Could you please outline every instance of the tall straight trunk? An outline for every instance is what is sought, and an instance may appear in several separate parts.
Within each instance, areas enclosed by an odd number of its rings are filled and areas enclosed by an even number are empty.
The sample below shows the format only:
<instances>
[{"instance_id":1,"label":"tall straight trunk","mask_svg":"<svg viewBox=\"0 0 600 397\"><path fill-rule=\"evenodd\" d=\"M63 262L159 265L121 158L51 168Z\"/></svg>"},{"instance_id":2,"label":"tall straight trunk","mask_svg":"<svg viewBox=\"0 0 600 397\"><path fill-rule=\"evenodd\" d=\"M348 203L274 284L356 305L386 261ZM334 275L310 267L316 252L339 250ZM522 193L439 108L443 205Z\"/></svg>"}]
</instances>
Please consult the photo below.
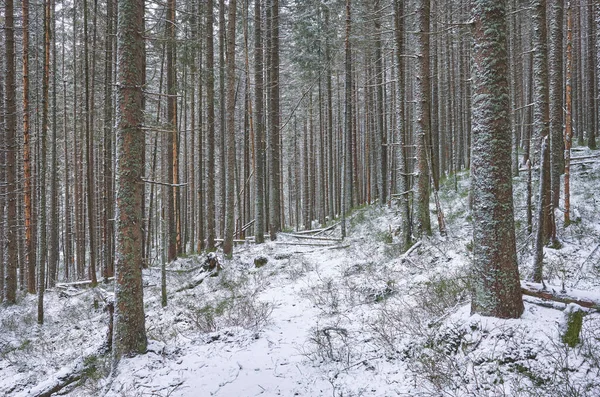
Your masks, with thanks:
<instances>
[{"instance_id":1,"label":"tall straight trunk","mask_svg":"<svg viewBox=\"0 0 600 397\"><path fill-rule=\"evenodd\" d=\"M23 51L22 55L23 75L23 183L24 187L23 198L25 228L27 275L27 286L28 292L32 294L36 292L36 243L33 233L33 219L34 215L33 206L33 191L32 187L33 183L30 140L31 140L30 122L29 99L30 96L29 69L29 0L23 0L22 5L22 14L23 22L22 26L23 34Z\"/></svg>"},{"instance_id":2,"label":"tall straight trunk","mask_svg":"<svg viewBox=\"0 0 600 397\"><path fill-rule=\"evenodd\" d=\"M594 19L594 8L600 7L597 1L588 1L587 6L588 28L588 35L586 56L587 56L586 76L587 96L589 124L588 125L588 147L593 150L597 149L596 139L598 128L598 112L596 74L595 62L597 54L595 52L596 25Z\"/></svg>"},{"instance_id":3,"label":"tall straight trunk","mask_svg":"<svg viewBox=\"0 0 600 397\"><path fill-rule=\"evenodd\" d=\"M143 36L144 0L124 0L118 2L117 52L118 51L117 84L117 153L118 159L116 171L117 176L116 199L116 238L115 305L112 349L115 366L122 356L145 352L147 344L145 324L141 267L142 259L142 217L143 185L141 181L144 171L144 158L145 142L143 126L143 76L140 72L144 65L144 40Z\"/></svg>"},{"instance_id":4,"label":"tall straight trunk","mask_svg":"<svg viewBox=\"0 0 600 397\"><path fill-rule=\"evenodd\" d=\"M548 156L549 146L548 137L545 137L542 143L541 151L539 191L537 213L538 225L535 234L533 261L533 268L532 281L539 283L543 283L543 259L544 255L543 248L545 244L543 222L542 220L544 216L546 202L544 195L544 191L548 189L549 180L544 177L545 169L549 167L549 154Z\"/></svg>"},{"instance_id":5,"label":"tall straight trunk","mask_svg":"<svg viewBox=\"0 0 600 397\"><path fill-rule=\"evenodd\" d=\"M96 231L94 190L94 161L92 115L93 110L92 105L92 94L91 79L88 30L88 12L89 14L87 0L83 0L83 12L84 20L83 24L84 38L84 74L85 96L85 134L86 160L87 202L88 228L89 258L88 275L94 287L97 283L96 268Z\"/></svg>"},{"instance_id":6,"label":"tall straight trunk","mask_svg":"<svg viewBox=\"0 0 600 397\"><path fill-rule=\"evenodd\" d=\"M214 98L215 94L214 89L214 55L213 32L213 0L207 0L206 35L206 80L207 102L207 176L206 196L207 216L207 248L210 252L215 250L216 227L216 222L215 183L215 113Z\"/></svg>"},{"instance_id":7,"label":"tall straight trunk","mask_svg":"<svg viewBox=\"0 0 600 397\"><path fill-rule=\"evenodd\" d=\"M14 32L15 28L14 21L14 5L13 0L5 0L5 27L4 32L5 36L6 70L6 121L5 133L6 171L6 245L6 269L4 291L5 300L11 304L16 303L17 279L18 253L17 228L17 168L16 155L17 147L16 132L17 128L16 107L15 49Z\"/></svg>"},{"instance_id":8,"label":"tall straight trunk","mask_svg":"<svg viewBox=\"0 0 600 397\"><path fill-rule=\"evenodd\" d=\"M595 34L594 38L595 48L595 52L596 58L592 60L594 62L595 72L595 79L594 83L596 91L596 107L593 111L597 112L596 119L596 139L600 129L600 5L596 2L594 5L594 22L593 20Z\"/></svg>"},{"instance_id":9,"label":"tall straight trunk","mask_svg":"<svg viewBox=\"0 0 600 397\"><path fill-rule=\"evenodd\" d=\"M584 93L586 89L584 81L584 68L585 62L583 54L583 44L584 32L582 12L584 0L580 0L578 5L573 8L574 16L573 28L577 38L573 43L574 60L573 67L574 76L573 77L573 93L574 97L573 112L573 123L574 131L577 135L577 142L578 146L584 146L585 142L584 135L585 129Z\"/></svg>"},{"instance_id":10,"label":"tall straight trunk","mask_svg":"<svg viewBox=\"0 0 600 397\"><path fill-rule=\"evenodd\" d=\"M198 193L197 214L197 251L201 252L205 247L206 220L205 215L206 193L205 180L204 155L205 151L204 147L204 127L203 120L204 104L203 97L204 79L202 75L198 76L198 69L195 69L198 87L197 102L197 148L198 152L197 189ZM197 64L200 65L200 71L203 71L202 65L203 61L202 31L203 27L202 18L205 11L203 9L204 6L199 2L198 7L198 16L195 38L198 42L199 47Z\"/></svg>"},{"instance_id":11,"label":"tall straight trunk","mask_svg":"<svg viewBox=\"0 0 600 397\"><path fill-rule=\"evenodd\" d=\"M52 57L53 61L52 68L52 120L51 143L51 180L50 184L51 192L50 196L51 200L50 205L50 236L49 240L50 246L48 262L48 286L51 288L55 286L57 278L57 274L59 255L59 218L58 178L57 127L57 61L56 34L51 35L52 45ZM55 0L52 0L49 6L50 19L53 25L49 28L52 32L56 32Z\"/></svg>"},{"instance_id":12,"label":"tall straight trunk","mask_svg":"<svg viewBox=\"0 0 600 397\"><path fill-rule=\"evenodd\" d=\"M5 86L4 73L0 73L0 181L6 181L6 151L5 100L4 92ZM0 222L0 237L5 242L6 234L5 214L6 212L6 185L4 182L0 187L0 218L3 222ZM5 271L5 261L4 261L6 249L5 244L0 244L0 275L0 303L4 301ZM0 70L5 71L5 66L4 57L5 53L0 54ZM0 48L5 48L4 35L0 35Z\"/></svg>"},{"instance_id":13,"label":"tall straight trunk","mask_svg":"<svg viewBox=\"0 0 600 397\"><path fill-rule=\"evenodd\" d=\"M74 185L75 229L75 240L77 279L81 280L85 279L85 234L84 229L85 225L85 221L83 213L83 189L81 156L81 141L79 119L80 121L78 90L79 81L77 56L73 57L73 145ZM74 2L73 17L73 53L77 53L78 48L77 43L78 19L76 4Z\"/></svg>"},{"instance_id":14,"label":"tall straight trunk","mask_svg":"<svg viewBox=\"0 0 600 397\"><path fill-rule=\"evenodd\" d=\"M50 69L51 11L50 0L44 0L44 60L42 84L42 112L41 137L41 155L40 178L40 253L38 283L38 295L37 318L38 324L44 324L44 294L46 283L47 229L46 221L47 217L46 199L47 143L47 135L49 120L49 95Z\"/></svg>"},{"instance_id":15,"label":"tall straight trunk","mask_svg":"<svg viewBox=\"0 0 600 397\"><path fill-rule=\"evenodd\" d=\"M417 36L416 43L417 60L415 94L416 105L415 114L415 132L416 140L418 176L416 196L417 206L417 235L432 235L429 207L430 195L430 172L429 168L430 136L430 102L431 92L430 79L429 32L430 10L430 0L417 0L416 23Z\"/></svg>"},{"instance_id":16,"label":"tall straight trunk","mask_svg":"<svg viewBox=\"0 0 600 397\"><path fill-rule=\"evenodd\" d=\"M335 203L337 180L335 179L334 162L334 140L333 117L333 100L332 77L331 54L330 34L326 34L325 42L326 74L327 96L327 147L328 151L327 156L328 167L327 165L328 183L329 219L331 220L335 219L336 213L336 207ZM325 8L325 26L329 26L330 20L330 12L329 8Z\"/></svg>"},{"instance_id":17,"label":"tall straight trunk","mask_svg":"<svg viewBox=\"0 0 600 397\"><path fill-rule=\"evenodd\" d=\"M235 138L235 93L236 87L235 64L235 45L236 23L236 0L230 0L227 25L227 66L226 70L227 80L227 120L226 124L227 138L227 171L225 180L226 186L226 215L225 230L223 250L225 256L231 258L233 254L233 239L235 224L235 197L234 170L236 161Z\"/></svg>"},{"instance_id":18,"label":"tall straight trunk","mask_svg":"<svg viewBox=\"0 0 600 397\"><path fill-rule=\"evenodd\" d=\"M506 37L506 0L474 0L472 12L473 46L473 150L472 165L473 213L474 273L471 312L503 318L519 318L524 310L521 293L516 251L510 158L511 152L510 104L509 99L507 42Z\"/></svg>"},{"instance_id":19,"label":"tall straight trunk","mask_svg":"<svg viewBox=\"0 0 600 397\"><path fill-rule=\"evenodd\" d=\"M407 163L405 134L404 133L404 125L405 121L403 109L404 87L404 64L403 60L404 40L404 27L402 24L402 18L404 6L404 0L394 0L394 15L395 47L397 76L396 91L396 138L399 145L397 149L399 169L398 184L398 194L400 195L402 244L402 250L404 251L411 247L412 241L411 213L409 197L409 179Z\"/></svg>"},{"instance_id":20,"label":"tall straight trunk","mask_svg":"<svg viewBox=\"0 0 600 397\"><path fill-rule=\"evenodd\" d=\"M385 109L383 90L384 90L383 79L384 70L383 65L382 42L381 37L381 0L377 0L374 4L376 15L374 23L375 29L375 74L376 94L377 98L376 102L377 134L377 144L376 151L379 155L377 171L378 179L378 187L380 204L384 206L387 202L388 183L387 185L388 175L387 167L388 159L387 133L384 127Z\"/></svg>"},{"instance_id":21,"label":"tall straight trunk","mask_svg":"<svg viewBox=\"0 0 600 397\"><path fill-rule=\"evenodd\" d=\"M220 151L219 162L219 174L220 178L219 191L219 200L220 210L218 215L219 221L219 233L222 238L224 234L226 210L226 144L226 113L225 80L226 68L225 63L226 39L225 0L219 0L219 19L218 23L219 27L219 97L220 104L219 111L219 147Z\"/></svg>"},{"instance_id":22,"label":"tall straight trunk","mask_svg":"<svg viewBox=\"0 0 600 397\"><path fill-rule=\"evenodd\" d=\"M566 76L565 97L565 131L564 135L565 157L564 194L564 223L566 227L570 224L570 165L571 151L573 136L573 119L572 112L573 108L572 85L573 63L573 21L571 1L568 1L566 14L567 23L566 46L566 67L565 72Z\"/></svg>"},{"instance_id":23,"label":"tall straight trunk","mask_svg":"<svg viewBox=\"0 0 600 397\"><path fill-rule=\"evenodd\" d=\"M346 212L349 208L352 200L351 167L351 156L352 112L352 49L350 40L351 36L351 0L346 0L345 40L345 61L344 65L345 71L345 78L344 127L341 152L342 159L341 174L342 183L341 192L341 232L342 238L346 237Z\"/></svg>"},{"instance_id":24,"label":"tall straight trunk","mask_svg":"<svg viewBox=\"0 0 600 397\"><path fill-rule=\"evenodd\" d=\"M169 125L170 131L167 135L167 155L168 179L167 183L169 184L168 191L167 205L168 229L168 252L167 261L172 261L176 259L178 251L178 239L177 218L176 197L177 187L174 186L177 182L177 154L178 156L177 143L178 136L177 129L177 106L175 46L175 16L176 4L175 0L169 0L167 4L167 23L166 27L167 43L166 56L167 54L167 118Z\"/></svg>"},{"instance_id":25,"label":"tall straight trunk","mask_svg":"<svg viewBox=\"0 0 600 397\"><path fill-rule=\"evenodd\" d=\"M264 103L263 98L264 93L263 80L263 52L262 17L261 0L254 0L254 27L255 31L254 70L255 102L255 118L254 122L255 140L255 197L256 201L255 212L255 241L258 243L264 243L265 225L265 164L265 152L266 148L265 131Z\"/></svg>"},{"instance_id":26,"label":"tall straight trunk","mask_svg":"<svg viewBox=\"0 0 600 397\"><path fill-rule=\"evenodd\" d=\"M102 272L105 282L114 275L114 195L113 172L113 104L112 100L113 92L113 50L114 22L115 18L114 14L114 10L116 3L114 0L107 0L107 6L106 23L105 62L105 66L104 117L104 143L103 162L104 178L103 201L104 207L103 220L103 267Z\"/></svg>"},{"instance_id":27,"label":"tall straight trunk","mask_svg":"<svg viewBox=\"0 0 600 397\"><path fill-rule=\"evenodd\" d=\"M270 28L269 32L271 46L268 48L270 65L268 69L269 77L269 102L270 132L269 136L270 144L270 197L270 214L269 219L270 225L270 236L272 240L276 239L276 233L281 231L282 225L281 213L282 207L281 196L282 192L281 175L281 161L279 99L280 92L279 83L279 0L269 0L270 8Z\"/></svg>"},{"instance_id":28,"label":"tall straight trunk","mask_svg":"<svg viewBox=\"0 0 600 397\"><path fill-rule=\"evenodd\" d=\"M302 199L303 219L304 229L307 230L311 229L310 222L310 178L309 155L308 157L309 149L308 150L309 135L308 128L306 122L304 123L303 144L303 162L302 160L303 168L303 178Z\"/></svg>"},{"instance_id":29,"label":"tall straight trunk","mask_svg":"<svg viewBox=\"0 0 600 397\"><path fill-rule=\"evenodd\" d=\"M70 271L73 264L72 230L71 217L71 205L70 172L70 153L72 150L68 137L68 130L67 123L68 119L67 104L67 84L66 79L63 79L63 129L64 143L63 147L64 165L64 229L63 235L64 259L64 278L67 282L71 275ZM65 47L64 42L66 37L65 32L65 13L62 13L61 26L63 41L61 53L61 75L65 76Z\"/></svg>"},{"instance_id":30,"label":"tall straight trunk","mask_svg":"<svg viewBox=\"0 0 600 397\"><path fill-rule=\"evenodd\" d=\"M550 63L549 67L550 80L549 78L550 116L550 130L551 194L552 208L557 208L559 204L560 188L560 179L564 166L564 143L562 130L563 126L563 96L564 92L563 83L563 0L551 0L552 13L550 20L550 40L549 57Z\"/></svg>"},{"instance_id":31,"label":"tall straight trunk","mask_svg":"<svg viewBox=\"0 0 600 397\"><path fill-rule=\"evenodd\" d=\"M549 110L548 63L547 29L546 26L546 2L543 0L533 0L533 20L534 70L534 126L540 147L545 139L549 136L549 122L550 114ZM555 239L556 233L553 211L551 200L550 179L550 150L545 150L545 156L542 158L540 171L544 180L544 190L539 192L542 194L543 212L543 216L539 221L543 231L543 239L544 243Z\"/></svg>"}]
</instances>

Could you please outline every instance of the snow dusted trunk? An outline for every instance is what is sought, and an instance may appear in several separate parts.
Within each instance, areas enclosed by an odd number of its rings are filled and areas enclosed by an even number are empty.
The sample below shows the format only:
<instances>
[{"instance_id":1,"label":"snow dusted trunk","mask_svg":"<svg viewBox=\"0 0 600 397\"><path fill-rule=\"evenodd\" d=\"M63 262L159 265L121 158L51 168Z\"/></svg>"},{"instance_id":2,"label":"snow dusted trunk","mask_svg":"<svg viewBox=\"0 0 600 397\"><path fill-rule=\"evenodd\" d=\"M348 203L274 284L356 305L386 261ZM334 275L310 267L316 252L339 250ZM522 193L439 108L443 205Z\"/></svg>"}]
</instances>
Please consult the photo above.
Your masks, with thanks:
<instances>
[{"instance_id":1,"label":"snow dusted trunk","mask_svg":"<svg viewBox=\"0 0 600 397\"><path fill-rule=\"evenodd\" d=\"M270 236L272 240L276 240L276 234L282 229L282 222L281 211L282 207L281 158L280 134L279 73L279 0L269 0L267 4L270 9L270 14L271 18L269 27L270 45L268 49L270 55L268 59L270 63L268 68L269 122L270 132L269 136L270 142L270 191L269 204L270 214L269 218L270 224Z\"/></svg>"},{"instance_id":2,"label":"snow dusted trunk","mask_svg":"<svg viewBox=\"0 0 600 397\"><path fill-rule=\"evenodd\" d=\"M6 269L4 291L6 301L11 304L16 303L18 257L17 222L17 171L16 154L17 150L16 139L16 132L17 128L15 64L14 17L14 4L13 0L6 0L5 5L5 27L4 32L5 36L6 70L5 88L6 99L5 108L6 112L5 129L6 165L6 227Z\"/></svg>"},{"instance_id":3,"label":"snow dusted trunk","mask_svg":"<svg viewBox=\"0 0 600 397\"><path fill-rule=\"evenodd\" d=\"M473 131L472 170L473 208L474 276L471 312L503 318L519 318L524 309L522 299L516 253L511 174L511 135L506 27L506 0L474 0L472 9L473 27L473 100L472 109Z\"/></svg>"},{"instance_id":4,"label":"snow dusted trunk","mask_svg":"<svg viewBox=\"0 0 600 397\"><path fill-rule=\"evenodd\" d=\"M564 225L567 226L570 224L570 161L573 136L573 123L572 110L573 106L572 95L572 85L573 81L572 77L573 67L573 31L572 27L573 21L571 2L568 1L566 7L567 30L566 41L566 68L565 72L566 76L565 93L565 121L564 144L565 148L564 155L565 172L564 181Z\"/></svg>"},{"instance_id":5,"label":"snow dusted trunk","mask_svg":"<svg viewBox=\"0 0 600 397\"><path fill-rule=\"evenodd\" d=\"M431 101L429 41L430 35L429 29L430 21L430 0L417 0L416 17L416 28L417 36L416 40L417 72L415 87L415 115L416 121L415 128L416 150L418 175L417 179L416 202L417 232L419 236L432 234L429 209L430 193L430 172L428 159L430 147L430 105Z\"/></svg>"},{"instance_id":6,"label":"snow dusted trunk","mask_svg":"<svg viewBox=\"0 0 600 397\"><path fill-rule=\"evenodd\" d=\"M397 97L396 104L396 125L397 129L396 134L400 146L397 150L398 156L397 161L399 165L398 186L398 191L400 195L400 204L402 216L402 238L403 250L408 250L412 243L411 212L409 198L409 185L410 187L406 156L404 128L404 113L402 110L402 106L404 91L404 64L402 56L404 48L403 41L404 43L402 19L404 4L404 0L394 0L394 21L396 48L396 64L397 74L396 93Z\"/></svg>"},{"instance_id":7,"label":"snow dusted trunk","mask_svg":"<svg viewBox=\"0 0 600 397\"><path fill-rule=\"evenodd\" d=\"M207 217L207 251L215 251L216 225L216 211L215 200L216 196L215 189L215 110L214 99L215 95L214 88L214 56L213 27L214 23L213 8L213 0L207 0L206 11L207 9L206 22L206 67L207 73L206 77L207 115L207 178L206 195Z\"/></svg>"},{"instance_id":8,"label":"snow dusted trunk","mask_svg":"<svg viewBox=\"0 0 600 397\"><path fill-rule=\"evenodd\" d=\"M263 84L263 48L262 21L261 0L255 0L255 48L254 58L255 62L254 66L255 86L255 120L254 124L255 134L255 172L256 176L255 183L256 210L255 241L258 243L264 243L265 223L265 145L264 110L263 93L264 89Z\"/></svg>"},{"instance_id":9,"label":"snow dusted trunk","mask_svg":"<svg viewBox=\"0 0 600 397\"><path fill-rule=\"evenodd\" d=\"M113 346L113 359L116 364L122 356L145 352L147 343L145 325L141 268L142 264L142 204L144 184L140 182L144 171L143 153L145 144L143 124L142 99L144 52L143 26L144 6L143 0L126 0L118 2L118 17L117 50L118 54L117 73L117 152L116 227L116 247L115 304Z\"/></svg>"},{"instance_id":10,"label":"snow dusted trunk","mask_svg":"<svg viewBox=\"0 0 600 397\"><path fill-rule=\"evenodd\" d=\"M234 170L236 157L235 140L235 54L236 0L231 0L229 4L229 10L227 30L227 65L226 69L227 81L227 117L226 122L227 144L226 151L227 155L226 190L226 218L223 250L226 257L231 258L233 254L233 246L235 209Z\"/></svg>"},{"instance_id":11,"label":"snow dusted trunk","mask_svg":"<svg viewBox=\"0 0 600 397\"><path fill-rule=\"evenodd\" d=\"M563 0L552 0L551 4L552 12L549 23L550 29L550 42L549 55L550 63L549 67L550 79L549 84L550 106L550 146L551 176L552 208L557 208L559 204L560 186L560 176L564 168L564 160L563 156L564 148L564 144L562 131L563 125L563 96L564 92L563 65Z\"/></svg>"},{"instance_id":12,"label":"snow dusted trunk","mask_svg":"<svg viewBox=\"0 0 600 397\"><path fill-rule=\"evenodd\" d=\"M534 98L533 104L534 112L534 118L533 122L536 139L540 148L543 144L544 138L549 137L550 129L549 83L548 72L548 52L546 18L546 0L533 0L532 5L533 38ZM542 217L538 220L543 228L543 241L545 243L556 238L556 232L552 205L551 201L550 160L550 152L548 149L541 159L540 178L544 178L544 190L539 192L542 196L541 202L543 206L543 210Z\"/></svg>"}]
</instances>

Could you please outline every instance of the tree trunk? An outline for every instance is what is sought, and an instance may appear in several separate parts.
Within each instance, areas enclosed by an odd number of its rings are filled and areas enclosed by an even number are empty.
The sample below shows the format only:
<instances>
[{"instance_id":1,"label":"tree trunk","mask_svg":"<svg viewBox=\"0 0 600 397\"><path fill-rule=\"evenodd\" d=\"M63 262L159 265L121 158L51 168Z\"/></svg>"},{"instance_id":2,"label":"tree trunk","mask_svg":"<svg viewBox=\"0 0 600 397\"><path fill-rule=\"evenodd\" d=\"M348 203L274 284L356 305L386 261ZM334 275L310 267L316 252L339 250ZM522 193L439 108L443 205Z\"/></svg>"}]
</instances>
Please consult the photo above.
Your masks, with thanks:
<instances>
[{"instance_id":1,"label":"tree trunk","mask_svg":"<svg viewBox=\"0 0 600 397\"><path fill-rule=\"evenodd\" d=\"M51 11L50 0L44 0L44 59L42 89L42 115L41 138L41 156L40 179L40 253L38 283L38 303L37 320L38 324L44 324L44 306L43 302L46 283L47 232L46 218L47 220L46 195L46 173L47 167L46 163L47 155L47 135L49 120L49 105L50 61Z\"/></svg>"},{"instance_id":2,"label":"tree trunk","mask_svg":"<svg viewBox=\"0 0 600 397\"><path fill-rule=\"evenodd\" d=\"M587 49L586 54L587 58L586 77L588 112L589 121L588 126L588 148L593 150L597 149L596 139L598 124L598 108L596 87L597 89L595 70L595 61L596 59L595 48L596 26L594 22L594 7L599 7L598 1L588 1L587 4L588 30Z\"/></svg>"},{"instance_id":3,"label":"tree trunk","mask_svg":"<svg viewBox=\"0 0 600 397\"><path fill-rule=\"evenodd\" d=\"M171 185L167 188L168 192L167 204L168 232L168 250L167 261L171 262L177 258L178 248L177 210L176 206L177 187L173 186L177 183L177 165L178 146L177 142L178 138L177 127L177 101L175 47L175 37L176 33L175 24L175 13L176 7L175 0L169 0L167 4L167 23L166 27L167 45L166 53L167 57L167 118L169 125L170 131L167 135L167 155L168 179L167 183Z\"/></svg>"},{"instance_id":4,"label":"tree trunk","mask_svg":"<svg viewBox=\"0 0 600 397\"><path fill-rule=\"evenodd\" d=\"M431 97L429 45L430 0L418 0L416 14L416 29L417 33L416 46L417 66L416 70L415 99L416 103L415 116L415 134L416 140L418 176L416 196L417 206L417 232L419 236L432 234L429 206L430 196L430 173L428 162L430 147L430 101Z\"/></svg>"},{"instance_id":5,"label":"tree trunk","mask_svg":"<svg viewBox=\"0 0 600 397\"><path fill-rule=\"evenodd\" d=\"M106 5L107 9L106 22L105 63L104 119L104 150L103 154L104 176L103 202L104 206L103 220L103 266L102 273L105 282L114 275L114 194L113 169L113 135L114 131L113 126L113 104L112 100L113 94L113 50L114 22L115 18L114 13L114 8L117 3L113 0L108 0Z\"/></svg>"},{"instance_id":6,"label":"tree trunk","mask_svg":"<svg viewBox=\"0 0 600 397\"><path fill-rule=\"evenodd\" d=\"M407 151L406 146L404 130L404 125L405 121L403 109L404 85L404 64L402 56L404 48L404 27L402 24L402 14L404 7L404 0L394 0L394 7L395 50L396 58L397 81L396 86L396 138L399 145L397 148L399 169L398 184L398 192L400 199L401 220L402 246L403 251L408 250L412 244L411 211L409 197L409 179L406 155Z\"/></svg>"},{"instance_id":7,"label":"tree trunk","mask_svg":"<svg viewBox=\"0 0 600 397\"><path fill-rule=\"evenodd\" d=\"M30 140L31 140L30 128L29 93L30 88L29 77L29 0L23 0L22 4L23 32L23 55L22 53L23 65L23 180L24 187L23 200L25 224L26 255L27 271L27 288L29 293L36 294L36 243L33 233L33 219L34 215L33 206L33 191L32 187L33 183Z\"/></svg>"},{"instance_id":8,"label":"tree trunk","mask_svg":"<svg viewBox=\"0 0 600 397\"><path fill-rule=\"evenodd\" d=\"M17 229L17 169L16 154L17 150L16 127L16 108L15 49L14 32L15 28L14 21L14 5L13 0L5 0L5 32L6 70L6 125L5 129L6 157L6 200L7 204L6 217L6 270L4 292L6 301L10 304L16 303L17 280L18 252Z\"/></svg>"},{"instance_id":9,"label":"tree trunk","mask_svg":"<svg viewBox=\"0 0 600 397\"><path fill-rule=\"evenodd\" d=\"M255 44L254 61L255 117L254 123L255 139L255 194L256 198L255 217L256 221L255 226L255 239L256 243L263 243L265 230L265 167L265 149L266 145L265 136L265 126L263 92L263 49L262 26L262 17L261 0L254 0L255 9L254 14Z\"/></svg>"},{"instance_id":10,"label":"tree trunk","mask_svg":"<svg viewBox=\"0 0 600 397\"><path fill-rule=\"evenodd\" d=\"M549 120L550 116L549 109L548 66L548 60L546 18L546 2L543 0L533 0L533 9L534 81L534 127L536 131L536 136L541 147L545 138L549 136ZM539 220L543 228L543 238L545 243L556 238L556 231L551 200L550 163L550 152L548 149L542 159L542 163L549 165L540 167L541 176L544 180L544 190L540 192L542 199L539 203L543 203L543 217Z\"/></svg>"},{"instance_id":11,"label":"tree trunk","mask_svg":"<svg viewBox=\"0 0 600 397\"><path fill-rule=\"evenodd\" d=\"M118 62L117 110L120 114L118 118L118 159L117 167L116 222L116 276L113 348L113 361L116 365L122 356L145 352L147 343L145 328L141 266L142 260L142 213L143 185L140 180L144 172L143 153L145 146L144 132L141 127L143 123L143 97L142 92L143 76L140 72L144 65L144 41L143 34L144 2L140 0L126 0L118 2L118 42L117 46Z\"/></svg>"},{"instance_id":12,"label":"tree trunk","mask_svg":"<svg viewBox=\"0 0 600 397\"><path fill-rule=\"evenodd\" d=\"M562 174L564 166L564 143L562 130L563 126L563 96L564 92L563 85L563 0L551 0L552 14L550 20L550 50L549 54L550 64L550 78L549 85L550 107L550 131L551 193L552 209L557 208L559 204L560 188L560 175Z\"/></svg>"},{"instance_id":13,"label":"tree trunk","mask_svg":"<svg viewBox=\"0 0 600 397\"><path fill-rule=\"evenodd\" d=\"M236 5L236 0L230 0L229 7L227 31L227 125L227 172L225 180L226 186L226 218L223 251L226 257L231 258L233 254L233 239L235 224L235 199L234 170L236 161L235 138L235 93L236 87L235 64Z\"/></svg>"},{"instance_id":14,"label":"tree trunk","mask_svg":"<svg viewBox=\"0 0 600 397\"><path fill-rule=\"evenodd\" d=\"M524 310L521 293L516 252L511 173L511 139L508 73L508 59L506 47L506 0L476 0L472 2L473 38L473 107L472 111L473 127L472 182L473 196L473 238L474 274L471 313L504 318L519 318Z\"/></svg>"},{"instance_id":15,"label":"tree trunk","mask_svg":"<svg viewBox=\"0 0 600 397\"><path fill-rule=\"evenodd\" d=\"M56 283L59 257L60 252L59 237L59 203L58 180L57 127L57 66L56 29L55 0L52 0L50 7L49 16L53 26L48 28L55 33L51 35L52 39L52 56L54 60L52 67L52 126L51 149L51 179L50 186L51 190L50 215L50 246L48 262L48 287L54 287Z\"/></svg>"},{"instance_id":16,"label":"tree trunk","mask_svg":"<svg viewBox=\"0 0 600 397\"><path fill-rule=\"evenodd\" d=\"M207 101L207 178L206 195L207 217L207 251L215 251L216 226L215 181L215 109L214 102L215 98L214 87L214 56L213 33L213 0L207 0L206 35L206 79Z\"/></svg>"},{"instance_id":17,"label":"tree trunk","mask_svg":"<svg viewBox=\"0 0 600 397\"><path fill-rule=\"evenodd\" d=\"M341 215L341 234L342 238L346 238L346 211L348 211L351 201L351 171L350 160L351 152L348 148L351 139L352 121L352 51L350 39L351 35L351 0L346 0L345 40L345 90L344 113L344 129L342 134L341 157L341 205L340 209Z\"/></svg>"},{"instance_id":18,"label":"tree trunk","mask_svg":"<svg viewBox=\"0 0 600 397\"><path fill-rule=\"evenodd\" d=\"M269 218L270 226L270 235L272 240L276 239L276 233L280 231L282 227L281 214L282 207L281 196L282 192L281 183L281 159L280 155L281 149L280 143L279 86L279 0L269 0L271 13L271 20L269 33L271 46L268 50L270 54L269 58L270 62L268 71L269 75L269 99L270 135L269 133L271 155L270 164L270 214Z\"/></svg>"},{"instance_id":19,"label":"tree trunk","mask_svg":"<svg viewBox=\"0 0 600 397\"><path fill-rule=\"evenodd\" d=\"M566 228L570 223L570 161L573 136L573 122L572 111L573 107L572 88L573 58L573 21L571 1L567 1L567 17L566 54L566 71L565 106L566 110L565 115L565 123L564 144L565 148L564 157L565 164L564 187L564 224Z\"/></svg>"},{"instance_id":20,"label":"tree trunk","mask_svg":"<svg viewBox=\"0 0 600 397\"><path fill-rule=\"evenodd\" d=\"M90 78L89 42L88 35L88 9L87 0L83 0L83 4L84 24L83 28L84 34L84 73L85 95L85 130L86 160L87 202L88 226L89 260L88 273L93 286L97 285L96 266L96 234L94 189L94 166L93 133L92 135L93 125L93 105L92 97L93 93Z\"/></svg>"}]
</instances>

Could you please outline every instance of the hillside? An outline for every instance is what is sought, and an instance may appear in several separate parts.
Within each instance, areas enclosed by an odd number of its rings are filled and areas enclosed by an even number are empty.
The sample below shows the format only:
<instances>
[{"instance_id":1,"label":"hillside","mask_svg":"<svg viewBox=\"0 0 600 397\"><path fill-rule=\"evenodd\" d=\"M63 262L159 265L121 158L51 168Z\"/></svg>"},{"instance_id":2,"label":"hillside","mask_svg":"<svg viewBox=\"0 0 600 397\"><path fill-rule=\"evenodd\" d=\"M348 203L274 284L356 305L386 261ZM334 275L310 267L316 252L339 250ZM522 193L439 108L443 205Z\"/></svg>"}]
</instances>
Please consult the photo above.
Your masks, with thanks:
<instances>
[{"instance_id":1,"label":"hillside","mask_svg":"<svg viewBox=\"0 0 600 397\"><path fill-rule=\"evenodd\" d=\"M232 261L222 261L224 269L213 278L201 269L204 257L181 258L168 266L168 307L160 307L160 268L144 270L144 292L149 348L147 354L123 360L111 378L109 355L103 355L108 319L103 300L111 297L111 285L100 285L94 290L69 285L46 292L46 325L36 325L36 296L21 295L18 305L1 307L0 316L0 395L36 396L66 374L83 373L81 379L60 390L66 396L492 396L600 396L600 313L590 309L583 318L580 343L571 348L560 339L573 305L553 304L525 295L525 313L520 320L502 320L469 315L469 279L471 230L468 206L468 174L444 182L440 195L449 234L425 239L405 255L400 251L396 231L400 223L396 209L375 205L354 210L349 217L349 237L339 242L339 226L305 239L283 233L275 243L237 245ZM565 229L558 215L560 249L545 248L545 273L549 290L558 295L563 288L568 296L600 302L600 165L597 159L573 166L572 206L575 222ZM521 279L527 279L531 272L531 240L526 233L525 208L525 174L514 179L517 235ZM594 155L587 151L578 151L573 157ZM266 259L264 266L255 267L256 258Z\"/></svg>"}]
</instances>

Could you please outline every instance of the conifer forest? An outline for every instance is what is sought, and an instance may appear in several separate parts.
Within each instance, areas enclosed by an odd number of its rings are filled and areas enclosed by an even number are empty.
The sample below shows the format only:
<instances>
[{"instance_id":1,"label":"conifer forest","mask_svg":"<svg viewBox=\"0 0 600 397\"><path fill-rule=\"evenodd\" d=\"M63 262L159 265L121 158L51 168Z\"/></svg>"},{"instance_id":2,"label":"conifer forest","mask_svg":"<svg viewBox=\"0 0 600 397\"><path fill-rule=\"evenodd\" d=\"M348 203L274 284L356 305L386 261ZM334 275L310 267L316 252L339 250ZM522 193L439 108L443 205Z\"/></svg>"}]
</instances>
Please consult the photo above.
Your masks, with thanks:
<instances>
[{"instance_id":1,"label":"conifer forest","mask_svg":"<svg viewBox=\"0 0 600 397\"><path fill-rule=\"evenodd\" d=\"M481 396L600 396L600 132L600 0L0 0L0 395L15 396Z\"/></svg>"}]
</instances>

